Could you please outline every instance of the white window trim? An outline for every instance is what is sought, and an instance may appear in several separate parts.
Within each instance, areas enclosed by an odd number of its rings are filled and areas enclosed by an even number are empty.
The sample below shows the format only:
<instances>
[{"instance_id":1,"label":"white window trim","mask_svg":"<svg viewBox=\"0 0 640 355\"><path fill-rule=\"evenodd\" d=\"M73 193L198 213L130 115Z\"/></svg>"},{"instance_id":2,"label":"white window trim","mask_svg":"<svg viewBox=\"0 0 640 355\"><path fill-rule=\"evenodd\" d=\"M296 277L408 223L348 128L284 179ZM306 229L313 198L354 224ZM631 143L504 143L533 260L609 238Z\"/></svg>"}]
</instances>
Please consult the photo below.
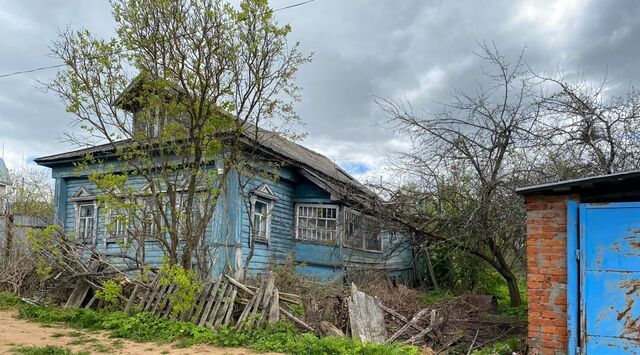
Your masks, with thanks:
<instances>
[{"instance_id":1,"label":"white window trim","mask_svg":"<svg viewBox=\"0 0 640 355\"><path fill-rule=\"evenodd\" d=\"M340 206L336 204L307 203L295 203L295 240L311 243L330 244L334 244L340 245L341 241L341 229L339 225L341 221L341 213ZM336 237L335 241L330 242L315 240L304 239L300 238L299 233L299 218L300 220L299 211L299 207L332 208L336 208Z\"/></svg>"},{"instance_id":2,"label":"white window trim","mask_svg":"<svg viewBox=\"0 0 640 355\"><path fill-rule=\"evenodd\" d=\"M250 231L250 237L253 242L265 242L270 245L271 235L271 227L272 213L275 200L253 194L250 197L250 211L249 215ZM264 238L260 237L256 237L254 230L253 220L255 211L255 206L256 202L264 203L267 207L266 217L265 236Z\"/></svg>"},{"instance_id":3,"label":"white window trim","mask_svg":"<svg viewBox=\"0 0 640 355\"><path fill-rule=\"evenodd\" d=\"M75 214L75 230L79 238L80 236L80 212L82 206L93 206L93 225L91 239L90 241L91 245L96 245L98 222L98 203L96 199L83 199L82 201L78 201L74 202ZM84 239L80 242L85 243L89 243Z\"/></svg>"},{"instance_id":4,"label":"white window trim","mask_svg":"<svg viewBox=\"0 0 640 355\"><path fill-rule=\"evenodd\" d=\"M116 243L119 241L118 224L122 228L123 226L122 235L120 241L126 244L128 240L128 235L129 229L128 217L125 221L119 220L115 220L116 226L115 224L113 232L106 233L106 226L105 229L105 236L104 241L105 247L110 243ZM114 209L109 209L109 218L108 222L110 225L115 217L113 216L118 212ZM124 224L124 226L121 225Z\"/></svg>"}]
</instances>

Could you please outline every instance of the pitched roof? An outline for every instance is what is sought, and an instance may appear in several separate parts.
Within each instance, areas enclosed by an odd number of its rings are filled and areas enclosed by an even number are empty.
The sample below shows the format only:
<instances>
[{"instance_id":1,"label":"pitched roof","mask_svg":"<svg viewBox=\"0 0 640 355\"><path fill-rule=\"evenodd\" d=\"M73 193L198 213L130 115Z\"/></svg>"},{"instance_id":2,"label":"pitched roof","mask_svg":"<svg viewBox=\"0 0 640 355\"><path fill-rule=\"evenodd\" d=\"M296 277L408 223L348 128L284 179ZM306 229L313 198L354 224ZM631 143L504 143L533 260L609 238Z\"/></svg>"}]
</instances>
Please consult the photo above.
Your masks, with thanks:
<instances>
[{"instance_id":1,"label":"pitched roof","mask_svg":"<svg viewBox=\"0 0 640 355\"><path fill-rule=\"evenodd\" d=\"M257 142L259 147L268 152L274 154L279 158L301 168L304 177L314 176L324 184L323 188L327 189L333 194L340 196L346 194L348 189L355 189L360 193L364 193L368 199L376 195L327 157L285 138L274 132L262 129L245 131L244 136L251 142ZM110 144L105 144L38 158L34 160L38 165L49 166L56 163L81 159L90 154L96 155L107 154L114 152L114 146L119 147L132 143L131 138Z\"/></svg>"}]
</instances>

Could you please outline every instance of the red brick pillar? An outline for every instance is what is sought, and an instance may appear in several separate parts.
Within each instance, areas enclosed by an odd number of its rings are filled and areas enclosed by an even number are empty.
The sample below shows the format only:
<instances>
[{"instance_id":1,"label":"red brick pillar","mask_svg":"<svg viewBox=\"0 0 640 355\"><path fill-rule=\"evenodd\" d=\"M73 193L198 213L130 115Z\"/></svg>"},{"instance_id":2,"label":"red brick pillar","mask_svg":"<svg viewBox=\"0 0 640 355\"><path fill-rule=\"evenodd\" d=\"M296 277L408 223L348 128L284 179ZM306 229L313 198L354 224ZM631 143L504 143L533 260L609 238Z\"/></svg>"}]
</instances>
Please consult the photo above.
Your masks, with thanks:
<instances>
[{"instance_id":1,"label":"red brick pillar","mask_svg":"<svg viewBox=\"0 0 640 355\"><path fill-rule=\"evenodd\" d=\"M527 207L527 280L528 302L528 343L531 354L566 354L568 338L567 327L567 261L566 257L567 205L567 200L578 200L578 196L528 196L526 201Z\"/></svg>"}]
</instances>

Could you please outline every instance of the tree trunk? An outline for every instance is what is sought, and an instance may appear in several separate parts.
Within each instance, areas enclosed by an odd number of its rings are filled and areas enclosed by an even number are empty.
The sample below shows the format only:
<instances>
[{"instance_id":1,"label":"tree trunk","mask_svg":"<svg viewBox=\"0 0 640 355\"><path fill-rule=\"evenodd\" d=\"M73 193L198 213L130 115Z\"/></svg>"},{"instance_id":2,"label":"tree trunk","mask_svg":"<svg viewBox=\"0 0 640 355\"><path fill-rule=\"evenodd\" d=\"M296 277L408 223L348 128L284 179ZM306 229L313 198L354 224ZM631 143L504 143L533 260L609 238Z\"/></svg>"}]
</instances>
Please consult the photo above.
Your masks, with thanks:
<instances>
[{"instance_id":1,"label":"tree trunk","mask_svg":"<svg viewBox=\"0 0 640 355\"><path fill-rule=\"evenodd\" d=\"M513 307L517 307L521 305L521 299L517 279L513 273L509 268L499 267L497 270L500 274L505 280L507 284L509 292L510 300L510 305Z\"/></svg>"}]
</instances>

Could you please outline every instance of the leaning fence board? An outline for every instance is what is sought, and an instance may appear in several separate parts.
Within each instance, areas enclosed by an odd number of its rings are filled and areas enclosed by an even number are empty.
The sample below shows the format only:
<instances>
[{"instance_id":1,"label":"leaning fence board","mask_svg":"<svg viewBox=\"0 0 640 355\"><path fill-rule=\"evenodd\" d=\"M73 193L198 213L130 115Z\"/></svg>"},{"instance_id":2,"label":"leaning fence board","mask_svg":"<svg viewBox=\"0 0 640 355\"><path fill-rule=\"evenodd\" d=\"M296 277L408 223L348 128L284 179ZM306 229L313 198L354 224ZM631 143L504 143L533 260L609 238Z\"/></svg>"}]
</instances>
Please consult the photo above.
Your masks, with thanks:
<instances>
[{"instance_id":1,"label":"leaning fence board","mask_svg":"<svg viewBox=\"0 0 640 355\"><path fill-rule=\"evenodd\" d=\"M223 295L223 299L224 303L223 302L222 307L219 313L219 315L215 315L215 319L213 323L213 328L216 329L222 324L227 313L227 310L231 309L232 311L234 304L234 300L230 299L231 298L227 296L232 293L233 286L230 286L227 290L225 295Z\"/></svg>"},{"instance_id":2,"label":"leaning fence board","mask_svg":"<svg viewBox=\"0 0 640 355\"><path fill-rule=\"evenodd\" d=\"M139 291L140 285L136 284L125 306L124 311L125 314L128 315L130 314L131 308L135 302L135 298L136 298Z\"/></svg>"},{"instance_id":3,"label":"leaning fence board","mask_svg":"<svg viewBox=\"0 0 640 355\"><path fill-rule=\"evenodd\" d=\"M226 310L223 324L225 327L230 325L232 313L233 313L234 305L235 300L237 295L237 289L233 288L228 304L226 307L227 308Z\"/></svg>"},{"instance_id":4,"label":"leaning fence board","mask_svg":"<svg viewBox=\"0 0 640 355\"><path fill-rule=\"evenodd\" d=\"M149 301L150 298L156 290L158 282L159 282L159 275L156 275L153 280L151 284L148 287L139 305L140 309L146 309L146 305Z\"/></svg>"},{"instance_id":5,"label":"leaning fence board","mask_svg":"<svg viewBox=\"0 0 640 355\"><path fill-rule=\"evenodd\" d=\"M212 302L210 298L210 295L215 293L220 283L220 280L217 280L215 284L208 288L205 288L201 296L201 301L200 305L196 308L195 312L190 318L194 322L198 322L202 314L205 310L208 303Z\"/></svg>"},{"instance_id":6,"label":"leaning fence board","mask_svg":"<svg viewBox=\"0 0 640 355\"><path fill-rule=\"evenodd\" d=\"M204 312L200 320L199 325L202 326L206 324L210 326L215 320L215 319L228 287L228 282L225 280L223 280L219 287L211 292L210 301L207 305L208 309ZM213 309L210 307L213 306Z\"/></svg>"},{"instance_id":7,"label":"leaning fence board","mask_svg":"<svg viewBox=\"0 0 640 355\"><path fill-rule=\"evenodd\" d=\"M156 294L156 296L154 300L152 300L153 304L153 306L151 309L150 313L155 314L156 314L158 308L162 302L165 294L169 286L164 286L160 285L159 290Z\"/></svg>"}]
</instances>

